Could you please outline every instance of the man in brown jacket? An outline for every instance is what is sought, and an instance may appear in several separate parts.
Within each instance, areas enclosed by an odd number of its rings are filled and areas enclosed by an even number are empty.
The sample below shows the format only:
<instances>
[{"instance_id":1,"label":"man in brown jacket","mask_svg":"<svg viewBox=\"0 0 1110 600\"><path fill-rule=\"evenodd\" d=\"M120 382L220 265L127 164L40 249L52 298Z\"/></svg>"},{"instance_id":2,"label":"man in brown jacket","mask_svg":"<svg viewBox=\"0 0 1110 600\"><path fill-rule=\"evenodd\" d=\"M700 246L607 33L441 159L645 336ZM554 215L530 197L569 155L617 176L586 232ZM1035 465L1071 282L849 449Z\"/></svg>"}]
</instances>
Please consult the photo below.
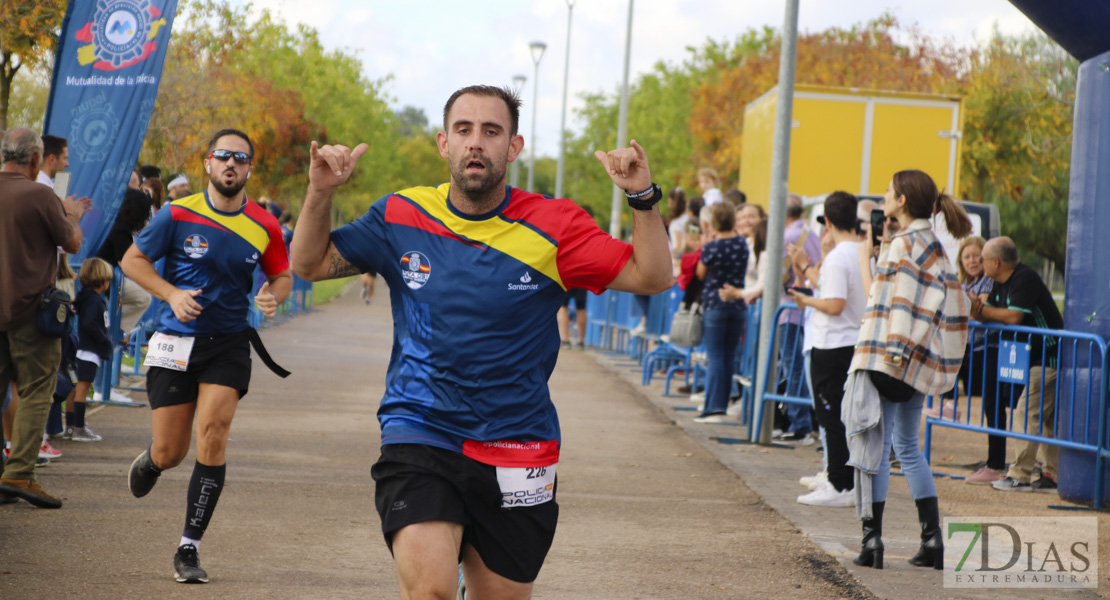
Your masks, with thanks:
<instances>
[{"instance_id":1,"label":"man in brown jacket","mask_svg":"<svg viewBox=\"0 0 1110 600\"><path fill-rule=\"evenodd\" d=\"M42 293L55 284L59 246L67 252L76 253L81 247L82 233L78 223L91 204L88 199L60 201L50 188L36 182L43 156L43 142L36 132L19 127L6 133L0 145L1 164L0 169L0 390L6 391L17 374L20 404L12 430L12 449L0 480L0 498L21 498L41 508L60 508L62 501L45 492L34 478L36 460L53 394L61 356L61 340L41 333L37 326L37 311Z\"/></svg>"}]
</instances>

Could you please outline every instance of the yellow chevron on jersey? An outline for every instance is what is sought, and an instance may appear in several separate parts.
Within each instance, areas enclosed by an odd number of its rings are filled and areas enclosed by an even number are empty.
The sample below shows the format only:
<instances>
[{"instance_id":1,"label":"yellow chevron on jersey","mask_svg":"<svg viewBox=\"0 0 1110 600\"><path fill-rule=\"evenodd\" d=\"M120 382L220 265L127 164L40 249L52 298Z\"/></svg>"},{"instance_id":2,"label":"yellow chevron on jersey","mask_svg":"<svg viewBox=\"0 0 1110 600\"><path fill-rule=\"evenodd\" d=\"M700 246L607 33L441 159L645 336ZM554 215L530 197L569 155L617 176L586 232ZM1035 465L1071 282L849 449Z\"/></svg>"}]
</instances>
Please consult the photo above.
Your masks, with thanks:
<instances>
[{"instance_id":1,"label":"yellow chevron on jersey","mask_svg":"<svg viewBox=\"0 0 1110 600\"><path fill-rule=\"evenodd\" d=\"M395 194L413 201L432 218L463 239L479 243L503 253L533 268L551 279L566 290L559 273L557 263L558 246L554 241L520 221L508 220L499 214L485 220L475 221L459 217L446 205L450 183L444 183L437 187L414 187Z\"/></svg>"},{"instance_id":2,"label":"yellow chevron on jersey","mask_svg":"<svg viewBox=\"0 0 1110 600\"><path fill-rule=\"evenodd\" d=\"M233 215L222 214L213 209L206 200L205 194L201 192L172 202L171 205L188 211L214 222L241 237L253 246L262 254L266 251L271 239L266 229L262 224L248 216L249 210L245 210Z\"/></svg>"}]
</instances>

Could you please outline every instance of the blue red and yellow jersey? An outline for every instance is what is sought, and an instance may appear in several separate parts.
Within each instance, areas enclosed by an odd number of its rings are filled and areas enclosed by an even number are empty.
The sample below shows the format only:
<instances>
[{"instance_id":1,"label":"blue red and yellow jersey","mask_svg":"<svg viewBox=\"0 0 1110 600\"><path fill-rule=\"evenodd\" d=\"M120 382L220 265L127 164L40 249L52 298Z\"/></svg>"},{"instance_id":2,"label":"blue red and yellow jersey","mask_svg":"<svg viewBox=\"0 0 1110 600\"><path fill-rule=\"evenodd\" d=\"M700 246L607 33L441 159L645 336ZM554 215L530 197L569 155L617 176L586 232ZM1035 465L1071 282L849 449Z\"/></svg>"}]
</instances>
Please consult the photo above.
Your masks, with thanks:
<instances>
[{"instance_id":1,"label":"blue red and yellow jersey","mask_svg":"<svg viewBox=\"0 0 1110 600\"><path fill-rule=\"evenodd\" d=\"M249 200L237 212L223 212L212 207L206 191L183 198L163 207L135 241L140 251L153 260L165 258L163 278L180 289L199 289L203 292L195 299L203 309L194 321L182 323L175 316L167 303L162 303L157 317L157 330L174 335L187 336L208 336L234 333L248 328L247 315L252 302L253 272L257 266L269 277L289 269L289 260L276 217Z\"/></svg>"},{"instance_id":2,"label":"blue red and yellow jersey","mask_svg":"<svg viewBox=\"0 0 1110 600\"><path fill-rule=\"evenodd\" d=\"M604 233L587 213L570 200L554 199L508 187L503 203L488 213L476 216L459 212L448 202L449 183L436 187L417 187L392 194L374 203L362 218L332 232L332 240L342 255L357 268L377 271L389 284L394 320L394 344L387 375L387 386L379 411L383 443L422 443L461 452L490 465L521 466L552 463L558 457L559 425L547 384L555 365L560 343L555 318L568 288L587 288L598 294L616 277L632 253L631 246Z\"/></svg>"}]
</instances>

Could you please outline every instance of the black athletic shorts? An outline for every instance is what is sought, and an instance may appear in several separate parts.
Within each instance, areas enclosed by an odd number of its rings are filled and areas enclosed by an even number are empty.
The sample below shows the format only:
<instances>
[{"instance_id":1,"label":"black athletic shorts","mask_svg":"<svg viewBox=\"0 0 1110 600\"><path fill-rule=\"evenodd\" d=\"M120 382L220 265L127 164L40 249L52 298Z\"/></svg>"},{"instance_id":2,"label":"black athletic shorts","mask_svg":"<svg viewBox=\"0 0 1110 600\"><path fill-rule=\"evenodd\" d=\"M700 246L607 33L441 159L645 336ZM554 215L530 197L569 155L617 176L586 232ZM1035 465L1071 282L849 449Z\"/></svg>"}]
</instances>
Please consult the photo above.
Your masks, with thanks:
<instances>
[{"instance_id":1,"label":"black athletic shorts","mask_svg":"<svg viewBox=\"0 0 1110 600\"><path fill-rule=\"evenodd\" d=\"M588 290L581 288L572 288L567 290L566 294L563 301L563 305L568 307L572 298L574 299L576 310L586 310L586 306Z\"/></svg>"},{"instance_id":2,"label":"black athletic shorts","mask_svg":"<svg viewBox=\"0 0 1110 600\"><path fill-rule=\"evenodd\" d=\"M251 359L248 332L244 331L221 336L196 337L186 372L158 367L149 367L146 384L149 402L152 409L196 402L200 383L223 385L238 390L240 399L247 394L251 373Z\"/></svg>"},{"instance_id":3,"label":"black athletic shorts","mask_svg":"<svg viewBox=\"0 0 1110 600\"><path fill-rule=\"evenodd\" d=\"M94 382L99 366L95 363L79 359L75 359L75 369L78 382Z\"/></svg>"},{"instance_id":4,"label":"black athletic shorts","mask_svg":"<svg viewBox=\"0 0 1110 600\"><path fill-rule=\"evenodd\" d=\"M376 483L375 503L382 520L382 531L392 552L392 535L405 526L428 521L447 521L464 525L463 544L473 546L486 565L495 573L516 582L527 583L535 580L553 541L558 517L558 506L555 499L535 506L502 509L502 495L498 483L496 467L478 462L460 453L431 446L412 444L387 444L382 447L382 456L372 468L372 476Z\"/></svg>"}]
</instances>

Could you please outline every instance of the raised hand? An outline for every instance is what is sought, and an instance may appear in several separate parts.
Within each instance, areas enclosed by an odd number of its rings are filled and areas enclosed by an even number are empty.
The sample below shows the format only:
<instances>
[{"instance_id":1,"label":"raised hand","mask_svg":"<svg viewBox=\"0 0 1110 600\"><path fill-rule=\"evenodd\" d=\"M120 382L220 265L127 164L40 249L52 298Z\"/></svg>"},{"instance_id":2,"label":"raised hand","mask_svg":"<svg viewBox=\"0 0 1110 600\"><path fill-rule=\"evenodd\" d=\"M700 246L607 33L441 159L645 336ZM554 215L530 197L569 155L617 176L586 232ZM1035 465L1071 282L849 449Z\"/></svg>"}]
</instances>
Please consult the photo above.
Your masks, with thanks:
<instances>
[{"instance_id":1,"label":"raised hand","mask_svg":"<svg viewBox=\"0 0 1110 600\"><path fill-rule=\"evenodd\" d=\"M595 156L606 170L614 184L625 191L634 193L644 191L651 187L652 181L647 156L643 149L635 140L630 140L630 147L613 150L608 152L596 151Z\"/></svg>"},{"instance_id":2,"label":"raised hand","mask_svg":"<svg viewBox=\"0 0 1110 600\"><path fill-rule=\"evenodd\" d=\"M254 299L258 307L266 317L272 318L276 316L277 304L276 297L270 291L270 284L267 280L262 286Z\"/></svg>"},{"instance_id":3,"label":"raised hand","mask_svg":"<svg viewBox=\"0 0 1110 600\"><path fill-rule=\"evenodd\" d=\"M313 141L310 148L310 167L309 171L310 187L322 191L332 190L346 182L350 177L359 159L368 149L368 144L362 143L353 149L342 145L330 145L318 146L317 142Z\"/></svg>"}]
</instances>

